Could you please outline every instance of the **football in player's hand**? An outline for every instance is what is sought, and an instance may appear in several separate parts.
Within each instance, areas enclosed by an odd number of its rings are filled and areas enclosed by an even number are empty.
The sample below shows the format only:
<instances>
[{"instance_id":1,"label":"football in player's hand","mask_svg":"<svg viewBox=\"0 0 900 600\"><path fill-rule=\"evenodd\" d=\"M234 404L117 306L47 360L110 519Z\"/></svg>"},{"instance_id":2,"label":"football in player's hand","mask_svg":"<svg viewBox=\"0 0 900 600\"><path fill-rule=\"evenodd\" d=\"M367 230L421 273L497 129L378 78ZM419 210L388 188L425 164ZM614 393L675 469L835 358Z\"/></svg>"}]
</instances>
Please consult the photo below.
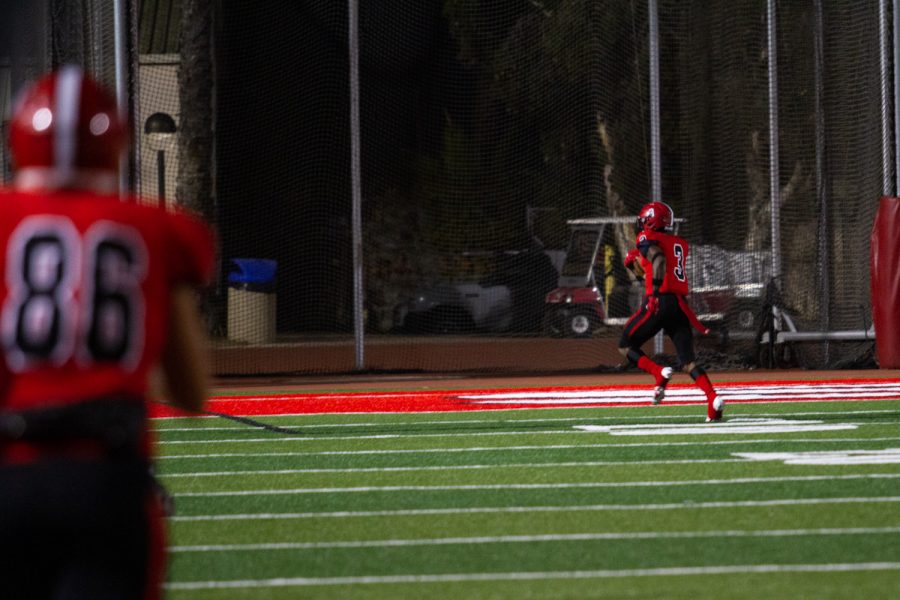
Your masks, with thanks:
<instances>
[{"instance_id":1,"label":"football in player's hand","mask_svg":"<svg viewBox=\"0 0 900 600\"><path fill-rule=\"evenodd\" d=\"M633 247L627 254L624 261L624 265L634 273L639 278L643 276L644 272L640 261L641 256L639 250Z\"/></svg>"}]
</instances>

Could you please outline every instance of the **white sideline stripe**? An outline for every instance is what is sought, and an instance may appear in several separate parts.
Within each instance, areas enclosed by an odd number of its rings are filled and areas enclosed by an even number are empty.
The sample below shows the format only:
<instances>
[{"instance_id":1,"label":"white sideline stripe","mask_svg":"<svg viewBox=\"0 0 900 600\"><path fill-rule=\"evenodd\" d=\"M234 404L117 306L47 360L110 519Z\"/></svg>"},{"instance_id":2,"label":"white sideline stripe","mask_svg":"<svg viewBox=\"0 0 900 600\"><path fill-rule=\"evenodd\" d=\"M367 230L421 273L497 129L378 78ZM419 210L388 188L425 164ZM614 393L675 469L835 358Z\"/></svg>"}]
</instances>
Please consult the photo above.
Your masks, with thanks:
<instances>
[{"instance_id":1,"label":"white sideline stripe","mask_svg":"<svg viewBox=\"0 0 900 600\"><path fill-rule=\"evenodd\" d=\"M718 386L717 392L727 394L742 394L751 393L757 395L818 395L822 393L836 392L847 396L845 392L888 391L900 393L900 382L886 382L815 384L798 384L778 385L756 384L732 386ZM529 390L518 392L480 393L448 390L440 393L445 396L469 400L529 398L647 397L649 386L618 386L592 389L570 390L563 389L545 390ZM293 402L300 398L312 400L321 399L336 400L340 399L393 398L414 398L417 392L370 392L368 393L302 393L274 395L226 396L211 398L211 402ZM667 390L666 396L703 394L693 386L688 385L684 387L672 387ZM424 392L430 395L434 392Z\"/></svg>"},{"instance_id":2,"label":"white sideline stripe","mask_svg":"<svg viewBox=\"0 0 900 600\"><path fill-rule=\"evenodd\" d=\"M701 443L705 446L716 445L766 444L779 443L845 443L895 441L900 440L899 436L874 438L814 438L772 439L713 440L674 442L649 442L584 444L527 445L515 446L443 448L367 450L347 451L319 451L248 453L222 453L167 455L163 454L158 455L155 460L161 460L211 458L256 457L336 456L379 455L482 452L546 450L652 447L695 446Z\"/></svg>"},{"instance_id":3,"label":"white sideline stripe","mask_svg":"<svg viewBox=\"0 0 900 600\"><path fill-rule=\"evenodd\" d=\"M717 394L728 398L752 399L810 397L842 397L853 398L863 396L873 396L877 397L900 394L900 386L887 387L883 386L875 388L848 388L843 390L830 388L817 389L807 388L763 389L731 388L716 388ZM502 394L486 394L458 396L462 399L484 402L529 400L574 401L584 400L593 401L621 401L625 399L645 399L653 390L643 389L634 390L601 390L586 392L542 392ZM666 398L692 399L697 398L705 399L705 393L698 388L670 388L666 389Z\"/></svg>"},{"instance_id":4,"label":"white sideline stripe","mask_svg":"<svg viewBox=\"0 0 900 600\"><path fill-rule=\"evenodd\" d=\"M325 468L295 469L203 472L160 474L164 479L173 478L215 477L261 475L305 474L334 473L370 473L426 471L465 470L475 470L521 468L537 469L546 468L604 466L634 466L657 465L739 463L748 462L742 458L734 459L695 459L644 461L601 461L534 463L513 463L491 464L434 466L388 467L348 468Z\"/></svg>"},{"instance_id":5,"label":"white sideline stripe","mask_svg":"<svg viewBox=\"0 0 900 600\"><path fill-rule=\"evenodd\" d=\"M753 397L768 396L781 396L790 397L799 396L824 397L828 394L850 397L872 393L900 393L900 383L884 383L815 385L763 385L719 386L716 391L720 395L733 398L748 395ZM552 399L560 401L575 399L647 398L649 388L636 387L626 388L606 388L570 391L564 390L540 390L513 392L462 394L456 396L463 399L483 401L535 399ZM667 388L666 397L706 397L696 386Z\"/></svg>"},{"instance_id":6,"label":"white sideline stripe","mask_svg":"<svg viewBox=\"0 0 900 600\"><path fill-rule=\"evenodd\" d=\"M216 497L323 494L422 491L532 490L551 489L623 488L638 487L670 487L704 485L736 485L754 483L796 482L900 479L900 473L875 473L867 474L793 476L671 481L596 482L523 484L513 483L500 484L419 486L415 485L311 488L242 490L174 493L176 498L197 497Z\"/></svg>"},{"instance_id":7,"label":"white sideline stripe","mask_svg":"<svg viewBox=\"0 0 900 600\"><path fill-rule=\"evenodd\" d=\"M307 442L328 441L416 438L428 438L443 437L447 438L464 437L489 437L523 435L553 435L574 433L569 429L541 431L524 431L526 430L495 432L456 432L412 434L343 435L329 436L317 436L301 437L302 431L295 436L285 436L261 438L218 439L196 440L161 440L156 443L159 445L187 445L210 444L241 443L274 442L278 443L289 442Z\"/></svg>"},{"instance_id":8,"label":"white sideline stripe","mask_svg":"<svg viewBox=\"0 0 900 600\"><path fill-rule=\"evenodd\" d=\"M641 389L623 389L576 392L528 392L501 394L455 395L452 391L444 395L475 404L498 405L508 404L523 405L538 405L550 407L555 404L563 405L609 403L638 404L649 404L652 392L651 388ZM753 400L762 402L795 401L814 401L825 398L843 398L849 400L882 399L900 398L900 385L893 387L851 387L844 390L839 389L757 388L717 388L717 392L727 400ZM666 397L684 402L706 403L705 393L698 389L667 388ZM262 402L275 405L281 402L296 402L298 397L253 397L249 398L226 398L209 401L213 408L217 402ZM365 394L336 396L325 394L310 398L311 402L326 399L332 401L344 398L355 400L370 398L380 400L396 396L389 394ZM447 411L424 411L422 412L442 413ZM346 414L368 414L363 412ZM380 411L387 414L392 411Z\"/></svg>"},{"instance_id":9,"label":"white sideline stripe","mask_svg":"<svg viewBox=\"0 0 900 600\"><path fill-rule=\"evenodd\" d=\"M168 518L169 521L179 522L247 520L289 520L327 518L342 518L394 517L481 514L513 514L517 513L623 511L662 510L698 510L716 508L745 508L791 506L808 506L838 504L900 503L900 495L899 496L849 497L835 498L783 499L756 501L727 501L684 503L663 503L628 505L616 504L493 507L422 509L367 511L304 512L300 513L262 513L174 516Z\"/></svg>"},{"instance_id":10,"label":"white sideline stripe","mask_svg":"<svg viewBox=\"0 0 900 600\"><path fill-rule=\"evenodd\" d=\"M639 404L650 404L649 394L645 393L636 397L613 397L559 398L533 399L521 399L473 400L473 404L486 405L520 405L551 406L555 405L592 404L608 402ZM893 392L867 392L863 393L829 392L798 394L783 394L776 396L771 396L772 401L796 401L800 400L815 401L838 398L853 400L887 398L891 399L900 398L900 390ZM695 392L679 395L666 391L666 399L703 404L707 402L706 396L701 392ZM737 394L718 393L725 401L758 400L763 399L759 393Z\"/></svg>"},{"instance_id":11,"label":"white sideline stripe","mask_svg":"<svg viewBox=\"0 0 900 600\"><path fill-rule=\"evenodd\" d=\"M829 528L762 530L722 530L669 532L661 531L518 535L462 537L339 541L334 542L229 544L178 546L170 547L170 551L179 553L278 550L295 550L394 547L519 543L618 540L692 539L703 538L787 537L887 534L900 533L900 527L870 527L866 528Z\"/></svg>"},{"instance_id":12,"label":"white sideline stripe","mask_svg":"<svg viewBox=\"0 0 900 600\"><path fill-rule=\"evenodd\" d=\"M900 562L870 562L866 563L850 563L740 565L607 570L483 573L468 573L310 578L279 578L259 580L203 581L167 583L164 587L169 590L188 590L245 588L350 585L413 583L434 583L484 581L510 581L564 579L578 579L669 576L687 576L756 573L887 571L900 570Z\"/></svg>"},{"instance_id":13,"label":"white sideline stripe","mask_svg":"<svg viewBox=\"0 0 900 600\"><path fill-rule=\"evenodd\" d=\"M505 424L528 423L615 420L662 420L685 419L686 415L644 415L616 416L590 415L592 416L575 417L491 420L487 419L414 421L399 422L335 423L299 423L265 422L269 424L285 427L312 428L335 428L356 427L446 425L500 423ZM766 417L808 416L895 413L897 410L864 410L842 411L812 411L777 413L756 413L747 416ZM156 433L179 432L227 431L245 431L251 426L213 427L202 426L192 427L161 427L157 424L153 429ZM272 415L278 419L284 415Z\"/></svg>"}]
</instances>

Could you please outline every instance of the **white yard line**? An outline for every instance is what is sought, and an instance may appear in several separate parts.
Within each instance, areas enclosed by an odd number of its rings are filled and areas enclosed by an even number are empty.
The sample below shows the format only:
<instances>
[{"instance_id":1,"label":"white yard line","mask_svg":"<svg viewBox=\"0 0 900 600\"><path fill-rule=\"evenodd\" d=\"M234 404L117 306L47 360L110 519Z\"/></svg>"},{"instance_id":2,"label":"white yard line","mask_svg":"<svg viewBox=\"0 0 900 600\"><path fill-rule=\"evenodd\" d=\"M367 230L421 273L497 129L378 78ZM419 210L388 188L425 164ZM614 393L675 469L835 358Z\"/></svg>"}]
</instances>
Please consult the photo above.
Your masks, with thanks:
<instances>
[{"instance_id":1,"label":"white yard line","mask_svg":"<svg viewBox=\"0 0 900 600\"><path fill-rule=\"evenodd\" d=\"M326 451L223 453L158 455L155 460L175 460L182 459L246 457L335 456L452 453L528 451L612 448L658 447L729 445L785 443L863 443L887 441L892 442L900 440L898 436L872 438L818 438L711 440L675 442L644 442L622 443L580 444L531 445L484 447L461 447L405 449ZM275 439L265 441L279 441Z\"/></svg>"},{"instance_id":2,"label":"white yard line","mask_svg":"<svg viewBox=\"0 0 900 600\"><path fill-rule=\"evenodd\" d=\"M283 578L251 580L175 582L166 584L167 590L189 590L245 588L320 586L413 583L438 583L480 581L515 581L569 579L590 579L667 576L690 576L765 573L883 571L900 571L900 562L869 562L865 563L851 563L740 565L609 570L559 571L531 572L431 574L308 578Z\"/></svg>"},{"instance_id":3,"label":"white yard line","mask_svg":"<svg viewBox=\"0 0 900 600\"><path fill-rule=\"evenodd\" d=\"M177 493L175 498L200 497L217 497L320 494L455 491L510 490L575 489L610 488L699 486L714 485L736 485L756 483L768 483L900 479L900 473L875 473L869 474L826 475L769 477L751 477L723 479L652 481L600 482L506 483L502 484L460 485L410 485L275 489L240 490Z\"/></svg>"},{"instance_id":4,"label":"white yard line","mask_svg":"<svg viewBox=\"0 0 900 600\"><path fill-rule=\"evenodd\" d=\"M286 520L332 518L371 518L450 515L574 512L664 510L700 510L722 508L746 508L789 506L808 506L846 504L863 504L900 503L900 496L883 496L881 497L855 497L763 500L759 501L720 501L714 502L637 504L633 505L614 504L540 506L520 506L392 510L364 511L305 512L297 513L261 513L206 515L186 515L169 517L169 521L178 522L251 520Z\"/></svg>"},{"instance_id":5,"label":"white yard line","mask_svg":"<svg viewBox=\"0 0 900 600\"><path fill-rule=\"evenodd\" d=\"M541 423L608 420L684 420L692 417L689 415L669 415L602 416L594 415L579 417L544 418L524 419L495 419L437 420L419 421L347 423L283 422L284 418L279 415L266 416L266 423L283 427L316 428L391 427L458 425ZM749 417L772 417L777 418L807 416L857 415L876 414L897 414L897 410L865 410L845 411L807 411L780 413L756 413L743 415ZM153 429L156 433L219 431L247 431L251 426L235 426L213 427L202 426L190 427L159 427L160 421L154 420L157 425Z\"/></svg>"},{"instance_id":6,"label":"white yard line","mask_svg":"<svg viewBox=\"0 0 900 600\"><path fill-rule=\"evenodd\" d=\"M299 426L295 434L277 434L262 438L218 438L183 440L158 440L158 446L216 444L237 444L267 442L280 443L364 440L482 437L496 437L546 435L564 435L568 433L607 433L613 435L670 435L682 433L686 435L726 435L768 433L801 433L805 431L833 431L855 429L864 424L858 423L825 423L819 420L794 420L779 418L774 419L745 417L732 419L717 424L708 424L698 419L695 423L661 424L576 425L571 428L555 430L476 431L464 432L389 433L361 435L321 435L306 432ZM898 426L900 422L882 422L879 426Z\"/></svg>"},{"instance_id":7,"label":"white yard line","mask_svg":"<svg viewBox=\"0 0 900 600\"><path fill-rule=\"evenodd\" d=\"M461 470L478 470L516 468L540 469L545 468L611 466L633 466L726 463L748 463L746 458L736 458L732 459L695 459L644 461L601 461L534 463L512 463L436 466L384 467L354 468L324 468L236 471L209 471L185 473L160 474L164 479L175 478L218 477L264 475L347 473L373 473Z\"/></svg>"},{"instance_id":8,"label":"white yard line","mask_svg":"<svg viewBox=\"0 0 900 600\"><path fill-rule=\"evenodd\" d=\"M407 539L359 540L323 542L301 542L172 546L168 550L178 553L289 550L370 548L383 547L403 547L524 543L676 539L770 537L774 538L787 537L889 534L900 533L900 527L867 527L863 528L822 528L767 530L733 530L616 532L487 536Z\"/></svg>"}]
</instances>

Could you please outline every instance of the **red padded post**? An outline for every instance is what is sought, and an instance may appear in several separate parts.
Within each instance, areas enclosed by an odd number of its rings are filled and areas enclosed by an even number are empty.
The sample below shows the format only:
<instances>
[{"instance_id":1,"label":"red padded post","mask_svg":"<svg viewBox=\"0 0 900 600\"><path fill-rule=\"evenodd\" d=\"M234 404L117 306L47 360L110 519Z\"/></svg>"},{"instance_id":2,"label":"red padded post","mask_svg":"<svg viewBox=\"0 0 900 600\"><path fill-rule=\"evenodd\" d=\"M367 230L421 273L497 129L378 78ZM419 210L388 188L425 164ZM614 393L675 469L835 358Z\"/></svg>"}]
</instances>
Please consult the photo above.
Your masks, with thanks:
<instances>
[{"instance_id":1,"label":"red padded post","mask_svg":"<svg viewBox=\"0 0 900 600\"><path fill-rule=\"evenodd\" d=\"M870 260L870 279L874 326L876 331L876 354L880 368L900 368L900 198L886 196L881 198L871 237Z\"/></svg>"}]
</instances>

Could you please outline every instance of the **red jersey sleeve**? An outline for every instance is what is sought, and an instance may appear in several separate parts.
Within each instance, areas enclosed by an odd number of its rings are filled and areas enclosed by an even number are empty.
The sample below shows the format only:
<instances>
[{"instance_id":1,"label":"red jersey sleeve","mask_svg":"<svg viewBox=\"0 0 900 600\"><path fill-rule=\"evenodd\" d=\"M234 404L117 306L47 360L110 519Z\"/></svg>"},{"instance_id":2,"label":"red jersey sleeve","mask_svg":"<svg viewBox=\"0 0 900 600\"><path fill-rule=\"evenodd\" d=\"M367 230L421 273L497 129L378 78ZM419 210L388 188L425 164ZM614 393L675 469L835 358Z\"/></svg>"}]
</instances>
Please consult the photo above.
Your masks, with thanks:
<instances>
[{"instance_id":1,"label":"red jersey sleeve","mask_svg":"<svg viewBox=\"0 0 900 600\"><path fill-rule=\"evenodd\" d=\"M212 231L204 222L190 214L182 212L165 213L165 221L167 249L166 255L167 267L172 283L183 283L193 285L202 285L208 283L212 278L214 266L214 236Z\"/></svg>"}]
</instances>

